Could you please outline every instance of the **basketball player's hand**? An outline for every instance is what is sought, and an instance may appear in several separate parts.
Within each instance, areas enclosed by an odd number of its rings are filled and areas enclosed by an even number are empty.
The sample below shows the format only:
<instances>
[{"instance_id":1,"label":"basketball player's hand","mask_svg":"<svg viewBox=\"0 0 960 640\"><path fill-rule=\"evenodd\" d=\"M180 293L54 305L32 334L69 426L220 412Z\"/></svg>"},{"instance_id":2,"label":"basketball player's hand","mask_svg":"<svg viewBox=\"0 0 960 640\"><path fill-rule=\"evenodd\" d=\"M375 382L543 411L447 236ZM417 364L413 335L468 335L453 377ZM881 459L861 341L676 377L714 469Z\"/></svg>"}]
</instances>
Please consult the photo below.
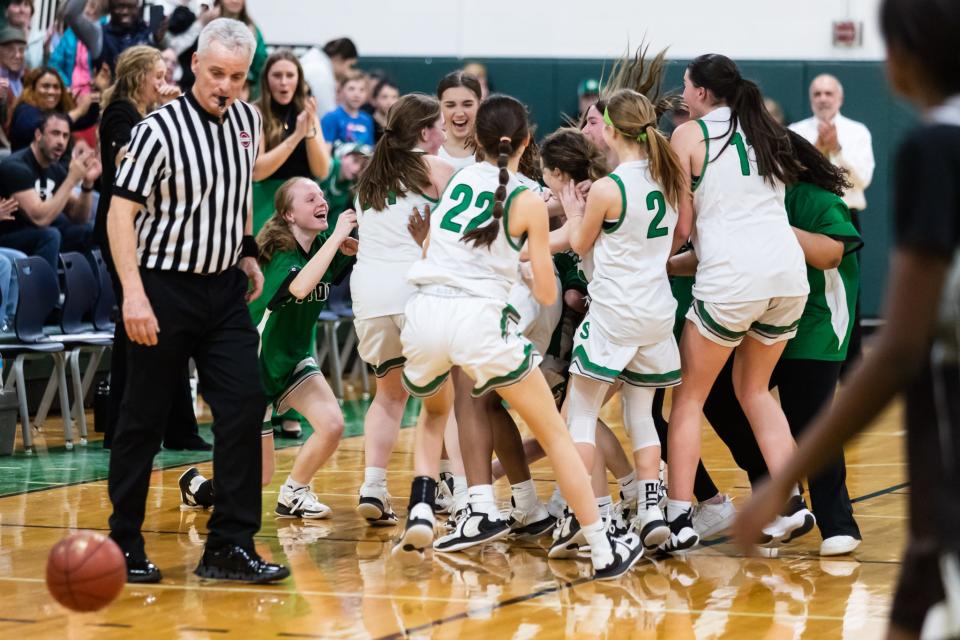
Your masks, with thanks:
<instances>
[{"instance_id":1,"label":"basketball player's hand","mask_svg":"<svg viewBox=\"0 0 960 640\"><path fill-rule=\"evenodd\" d=\"M356 213L351 209L343 212L338 216L335 228L332 237L339 239L341 242L350 236L351 232L357 227L357 220Z\"/></svg>"},{"instance_id":2,"label":"basketball player's hand","mask_svg":"<svg viewBox=\"0 0 960 640\"><path fill-rule=\"evenodd\" d=\"M12 198L0 198L0 221L8 221L14 219L14 213L18 210L19 206L16 200Z\"/></svg>"},{"instance_id":3,"label":"basketball player's hand","mask_svg":"<svg viewBox=\"0 0 960 640\"><path fill-rule=\"evenodd\" d=\"M767 479L762 482L753 492L745 507L738 512L732 529L732 533L736 544L747 556L756 553L756 545L761 536L763 528L773 521L781 511L789 498L790 486L782 487L779 481Z\"/></svg>"},{"instance_id":4,"label":"basketball player's hand","mask_svg":"<svg viewBox=\"0 0 960 640\"><path fill-rule=\"evenodd\" d=\"M429 234L430 224L430 217L431 213L429 204L424 205L424 213L421 217L419 210L415 207L408 221L408 231L419 246L423 247L425 241Z\"/></svg>"},{"instance_id":5,"label":"basketball player's hand","mask_svg":"<svg viewBox=\"0 0 960 640\"><path fill-rule=\"evenodd\" d=\"M151 305L145 294L141 293L134 295L124 295L122 312L125 329L129 339L138 344L146 346L155 346L158 342L157 334L160 330L157 320Z\"/></svg>"},{"instance_id":6,"label":"basketball player's hand","mask_svg":"<svg viewBox=\"0 0 960 640\"><path fill-rule=\"evenodd\" d=\"M576 184L576 189L579 194L585 199L591 188L594 181L587 179Z\"/></svg>"},{"instance_id":7,"label":"basketball player's hand","mask_svg":"<svg viewBox=\"0 0 960 640\"><path fill-rule=\"evenodd\" d=\"M353 256L357 255L359 244L358 240L356 238L348 237L342 241L338 250L344 255L349 256Z\"/></svg>"},{"instance_id":8,"label":"basketball player's hand","mask_svg":"<svg viewBox=\"0 0 960 640\"><path fill-rule=\"evenodd\" d=\"M568 218L575 217L583 217L585 209L585 197L580 192L572 180L565 185L560 194L560 199L565 213Z\"/></svg>"},{"instance_id":9,"label":"basketball player's hand","mask_svg":"<svg viewBox=\"0 0 960 640\"><path fill-rule=\"evenodd\" d=\"M248 291L245 298L248 303L258 298L262 293L264 282L264 277L256 259L252 257L246 257L240 259L238 266L248 277L249 284Z\"/></svg>"}]
</instances>

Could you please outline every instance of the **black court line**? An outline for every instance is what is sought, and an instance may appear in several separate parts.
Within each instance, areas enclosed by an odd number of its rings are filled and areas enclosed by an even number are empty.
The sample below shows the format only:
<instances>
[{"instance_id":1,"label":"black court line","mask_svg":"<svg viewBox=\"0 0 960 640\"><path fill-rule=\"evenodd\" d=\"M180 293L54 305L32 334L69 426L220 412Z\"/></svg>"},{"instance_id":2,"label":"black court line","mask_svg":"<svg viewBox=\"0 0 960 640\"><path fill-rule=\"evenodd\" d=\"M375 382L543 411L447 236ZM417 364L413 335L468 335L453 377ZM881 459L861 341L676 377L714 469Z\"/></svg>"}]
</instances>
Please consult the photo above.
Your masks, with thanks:
<instances>
[{"instance_id":1,"label":"black court line","mask_svg":"<svg viewBox=\"0 0 960 640\"><path fill-rule=\"evenodd\" d=\"M86 626L98 627L115 628L133 628L133 625L120 623L90 623Z\"/></svg>"},{"instance_id":2,"label":"black court line","mask_svg":"<svg viewBox=\"0 0 960 640\"><path fill-rule=\"evenodd\" d=\"M181 631L204 632L211 633L227 634L231 632L229 629L216 628L196 627L181 627L177 630Z\"/></svg>"},{"instance_id":3,"label":"black court line","mask_svg":"<svg viewBox=\"0 0 960 640\"><path fill-rule=\"evenodd\" d=\"M583 578L576 581L568 582L524 595L515 597L495 603L484 611L488 613L516 604L532 600L559 591L560 589L577 586L595 580L595 578ZM461 613L442 618L399 632L381 637L376 640L394 640L407 637L411 634L434 628L469 617L469 612L465 610ZM861 502L891 493L910 485L906 482L870 493L851 500L851 502ZM699 546L708 547L731 541L729 536L725 536L714 540L704 542ZM861 561L862 564L901 564L894 561Z\"/></svg>"},{"instance_id":4,"label":"black court line","mask_svg":"<svg viewBox=\"0 0 960 640\"><path fill-rule=\"evenodd\" d=\"M7 622L12 623L29 624L33 624L38 622L38 620L30 619L20 619L14 618L0 617L0 623Z\"/></svg>"}]
</instances>

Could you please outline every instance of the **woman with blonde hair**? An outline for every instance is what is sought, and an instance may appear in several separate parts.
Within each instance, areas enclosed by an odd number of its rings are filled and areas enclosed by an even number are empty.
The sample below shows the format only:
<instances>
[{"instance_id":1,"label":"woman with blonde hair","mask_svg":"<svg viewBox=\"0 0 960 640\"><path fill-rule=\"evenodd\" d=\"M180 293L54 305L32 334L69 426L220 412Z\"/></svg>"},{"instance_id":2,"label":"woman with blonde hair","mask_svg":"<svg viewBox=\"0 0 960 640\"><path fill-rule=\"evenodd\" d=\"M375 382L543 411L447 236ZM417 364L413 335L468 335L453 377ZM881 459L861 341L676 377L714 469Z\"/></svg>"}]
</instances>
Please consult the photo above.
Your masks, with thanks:
<instances>
[{"instance_id":1,"label":"woman with blonde hair","mask_svg":"<svg viewBox=\"0 0 960 640\"><path fill-rule=\"evenodd\" d=\"M165 66L158 49L145 45L138 45L125 50L117 60L116 79L113 85L103 93L103 112L99 128L101 164L103 168L101 190L94 226L94 239L101 249L107 268L115 275L107 235L107 219L111 201L112 183L118 161L130 140L131 130L144 116L160 104L180 95L176 87L165 83ZM185 368L180 392L173 406L164 439L164 446L168 448L206 450L211 447L199 437L191 398L188 376ZM104 435L105 448L110 445L126 377L126 350L127 338L123 323L117 323L111 356L110 419ZM116 285L115 292L119 303L123 291ZM119 285L119 280L114 276L113 282Z\"/></svg>"}]
</instances>

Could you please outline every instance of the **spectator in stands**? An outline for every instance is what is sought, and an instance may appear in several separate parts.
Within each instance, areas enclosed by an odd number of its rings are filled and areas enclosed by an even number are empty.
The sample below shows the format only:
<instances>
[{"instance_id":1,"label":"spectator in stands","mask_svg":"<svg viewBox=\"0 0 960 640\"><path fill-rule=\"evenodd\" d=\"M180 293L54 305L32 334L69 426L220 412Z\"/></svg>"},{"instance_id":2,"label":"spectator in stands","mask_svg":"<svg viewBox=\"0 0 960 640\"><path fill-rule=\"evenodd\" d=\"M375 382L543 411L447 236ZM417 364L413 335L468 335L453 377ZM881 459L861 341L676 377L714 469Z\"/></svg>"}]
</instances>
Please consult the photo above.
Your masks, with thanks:
<instances>
[{"instance_id":1,"label":"spectator in stands","mask_svg":"<svg viewBox=\"0 0 960 640\"><path fill-rule=\"evenodd\" d=\"M322 133L315 99L307 95L307 87L297 58L290 50L280 49L267 58L261 82L260 99L258 104L263 120L262 146L253 171L253 232L255 236L274 211L274 198L276 190L290 177L305 177L321 180L328 175L330 166L329 152Z\"/></svg>"},{"instance_id":2,"label":"spectator in stands","mask_svg":"<svg viewBox=\"0 0 960 640\"><path fill-rule=\"evenodd\" d=\"M182 70L179 63L178 57L174 49L169 47L161 52L162 59L166 67L164 79L166 84L171 85L177 85L182 77Z\"/></svg>"},{"instance_id":3,"label":"spectator in stands","mask_svg":"<svg viewBox=\"0 0 960 640\"><path fill-rule=\"evenodd\" d=\"M106 63L113 72L116 59L123 50L138 44L150 44L164 48L167 25L166 19L160 23L154 33L141 17L140 0L108 0L109 20L104 24L90 19L84 13L88 0L69 0L65 14L66 24L71 27L91 53L95 69L102 63Z\"/></svg>"},{"instance_id":4,"label":"spectator in stands","mask_svg":"<svg viewBox=\"0 0 960 640\"><path fill-rule=\"evenodd\" d=\"M181 73L178 83L182 91L186 92L191 89L195 79L192 69L192 58L197 49L199 36L203 28L214 19L221 17L221 10L220 5L209 1L201 4L199 12L195 14L189 7L181 5L175 8L170 17L168 45L176 53Z\"/></svg>"},{"instance_id":5,"label":"spectator in stands","mask_svg":"<svg viewBox=\"0 0 960 640\"><path fill-rule=\"evenodd\" d=\"M478 62L469 62L463 68L463 73L474 76L480 84L481 90L481 100L486 98L492 92L491 83L489 79L487 67L483 64Z\"/></svg>"},{"instance_id":6,"label":"spectator in stands","mask_svg":"<svg viewBox=\"0 0 960 640\"><path fill-rule=\"evenodd\" d=\"M361 71L351 71L341 80L339 92L340 105L334 110L324 115L321 121L324 139L335 146L341 143L355 143L373 146L374 142L373 132L374 128L372 116L360 110L366 100L366 77Z\"/></svg>"},{"instance_id":7,"label":"spectator in stands","mask_svg":"<svg viewBox=\"0 0 960 640\"><path fill-rule=\"evenodd\" d=\"M76 90L91 86L94 75L94 59L89 49L83 42L79 40L76 32L68 26L51 54L47 65L57 70L66 87ZM103 0L87 0L83 15L91 21L104 25L107 19L103 12ZM109 79L109 67L107 73Z\"/></svg>"},{"instance_id":8,"label":"spectator in stands","mask_svg":"<svg viewBox=\"0 0 960 640\"><path fill-rule=\"evenodd\" d=\"M42 66L46 57L45 44L47 40L46 35L42 30L32 30L32 20L34 12L34 0L11 0L6 10L6 20L9 25L23 30L26 36L25 63L25 68L29 69Z\"/></svg>"},{"instance_id":9,"label":"spectator in stands","mask_svg":"<svg viewBox=\"0 0 960 640\"><path fill-rule=\"evenodd\" d=\"M871 133L864 124L845 117L840 112L844 99L843 87L837 78L829 74L821 74L812 81L809 91L812 117L792 124L788 127L810 142L834 164L846 170L848 181L853 185L843 193L843 200L850 210L852 223L858 232L862 234L860 214L866 207L865 191L871 183L875 165ZM849 343L843 374L847 371L850 364L860 357L862 337L860 298L858 296L855 307L854 324ZM856 259L862 260L859 251Z\"/></svg>"},{"instance_id":10,"label":"spectator in stands","mask_svg":"<svg viewBox=\"0 0 960 640\"><path fill-rule=\"evenodd\" d=\"M11 331L17 306L19 290L15 267L15 259L28 257L25 253L12 249L0 247L0 302L0 333L6 333ZM18 208L15 200L11 199L0 199L0 222L5 220L12 219L13 212Z\"/></svg>"},{"instance_id":11,"label":"spectator in stands","mask_svg":"<svg viewBox=\"0 0 960 640\"><path fill-rule=\"evenodd\" d=\"M109 81L109 76L98 78L99 86L93 86L94 91L82 95L75 101L72 94L63 84L61 77L53 68L42 67L30 71L24 79L24 92L13 114L9 134L12 150L16 152L30 145L34 140L34 133L47 113L58 112L66 114L69 119L72 131L80 131L97 124L99 113L100 87Z\"/></svg>"},{"instance_id":12,"label":"spectator in stands","mask_svg":"<svg viewBox=\"0 0 960 640\"><path fill-rule=\"evenodd\" d=\"M24 59L26 44L26 36L22 29L10 26L0 29L0 88L8 87L17 98L21 95L23 88L23 77L25 69Z\"/></svg>"},{"instance_id":13,"label":"spectator in stands","mask_svg":"<svg viewBox=\"0 0 960 640\"><path fill-rule=\"evenodd\" d=\"M60 162L70 140L70 119L65 113L51 112L44 116L31 145L9 157L0 164L0 198L13 198L19 207L12 218L0 222L0 245L42 257L56 270L59 250L83 250L89 247L92 235L91 211L93 187L101 172L100 162L93 151L84 144L77 144L67 167ZM81 185L81 195L74 195L74 188Z\"/></svg>"},{"instance_id":14,"label":"spectator in stands","mask_svg":"<svg viewBox=\"0 0 960 640\"><path fill-rule=\"evenodd\" d=\"M322 49L312 48L299 59L305 79L318 103L318 113L324 115L336 109L337 105L337 91L339 79L344 77L352 70L358 59L358 51L353 41L348 38L339 38L327 42Z\"/></svg>"},{"instance_id":15,"label":"spectator in stands","mask_svg":"<svg viewBox=\"0 0 960 640\"><path fill-rule=\"evenodd\" d=\"M374 123L374 143L378 142L380 138L383 134L383 130L386 125L387 117L390 108L396 103L400 96L397 84L388 78L382 78L375 86L372 91L369 105L372 108L364 110L371 115Z\"/></svg>"},{"instance_id":16,"label":"spectator in stands","mask_svg":"<svg viewBox=\"0 0 960 640\"><path fill-rule=\"evenodd\" d=\"M600 84L598 80L592 78L581 81L578 85L578 117L582 117L592 105L596 104L599 99L600 91Z\"/></svg>"}]
</instances>

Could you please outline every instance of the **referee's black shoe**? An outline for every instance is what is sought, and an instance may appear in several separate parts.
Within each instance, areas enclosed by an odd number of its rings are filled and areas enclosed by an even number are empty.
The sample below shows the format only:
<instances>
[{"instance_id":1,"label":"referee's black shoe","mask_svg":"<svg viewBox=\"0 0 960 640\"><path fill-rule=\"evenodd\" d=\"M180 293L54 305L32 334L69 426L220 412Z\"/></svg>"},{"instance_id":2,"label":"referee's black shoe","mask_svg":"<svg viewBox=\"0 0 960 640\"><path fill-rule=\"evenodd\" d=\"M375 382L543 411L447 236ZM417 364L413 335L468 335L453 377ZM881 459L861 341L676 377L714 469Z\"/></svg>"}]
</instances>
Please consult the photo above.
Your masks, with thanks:
<instances>
[{"instance_id":1,"label":"referee's black shoe","mask_svg":"<svg viewBox=\"0 0 960 640\"><path fill-rule=\"evenodd\" d=\"M201 578L242 581L256 583L267 583L281 580L289 576L289 569L282 565L264 561L255 551L249 550L235 544L231 544L215 549L205 548L203 555L194 573Z\"/></svg>"},{"instance_id":2,"label":"referee's black shoe","mask_svg":"<svg viewBox=\"0 0 960 640\"><path fill-rule=\"evenodd\" d=\"M125 553L126 570L128 583L157 583L161 581L162 575L158 567L155 565L144 555Z\"/></svg>"}]
</instances>

